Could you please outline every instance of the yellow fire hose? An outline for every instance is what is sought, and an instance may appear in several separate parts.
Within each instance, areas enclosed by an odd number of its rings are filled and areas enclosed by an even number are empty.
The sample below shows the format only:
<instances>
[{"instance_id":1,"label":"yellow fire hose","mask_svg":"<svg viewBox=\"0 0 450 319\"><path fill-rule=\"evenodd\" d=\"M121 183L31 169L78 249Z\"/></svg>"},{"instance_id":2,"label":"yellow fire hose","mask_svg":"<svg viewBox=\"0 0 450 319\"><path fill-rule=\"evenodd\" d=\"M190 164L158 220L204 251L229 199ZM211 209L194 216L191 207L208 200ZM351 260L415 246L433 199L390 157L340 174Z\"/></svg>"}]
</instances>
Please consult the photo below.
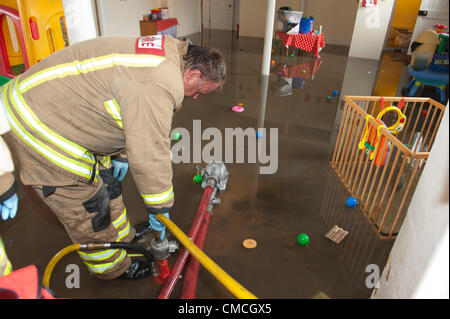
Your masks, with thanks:
<instances>
[{"instance_id":1,"label":"yellow fire hose","mask_svg":"<svg viewBox=\"0 0 450 319\"><path fill-rule=\"evenodd\" d=\"M72 252L77 251L80 249L81 244L77 243L79 244L73 244L66 247L59 251L51 260L47 266L44 273L43 280L43 285L49 288L50 277L55 266L64 256Z\"/></svg>"},{"instance_id":2,"label":"yellow fire hose","mask_svg":"<svg viewBox=\"0 0 450 319\"><path fill-rule=\"evenodd\" d=\"M236 297L240 299L257 299L257 297L247 290L230 276L223 270L212 260L196 245L175 225L172 221L161 214L156 214L157 219L161 221L190 253L194 257L223 285Z\"/></svg>"},{"instance_id":3,"label":"yellow fire hose","mask_svg":"<svg viewBox=\"0 0 450 319\"><path fill-rule=\"evenodd\" d=\"M161 214L157 214L156 216L177 238L180 242L191 254L195 258L226 288L236 297L240 299L257 299L257 297L247 290L224 271L184 234L172 221ZM43 278L43 285L49 287L50 280L52 272L56 264L66 255L70 253L81 249L82 244L73 244L64 248L54 256L46 267ZM83 244L83 247L88 247L100 249L102 244L98 244L100 246L95 246L96 244Z\"/></svg>"}]
</instances>

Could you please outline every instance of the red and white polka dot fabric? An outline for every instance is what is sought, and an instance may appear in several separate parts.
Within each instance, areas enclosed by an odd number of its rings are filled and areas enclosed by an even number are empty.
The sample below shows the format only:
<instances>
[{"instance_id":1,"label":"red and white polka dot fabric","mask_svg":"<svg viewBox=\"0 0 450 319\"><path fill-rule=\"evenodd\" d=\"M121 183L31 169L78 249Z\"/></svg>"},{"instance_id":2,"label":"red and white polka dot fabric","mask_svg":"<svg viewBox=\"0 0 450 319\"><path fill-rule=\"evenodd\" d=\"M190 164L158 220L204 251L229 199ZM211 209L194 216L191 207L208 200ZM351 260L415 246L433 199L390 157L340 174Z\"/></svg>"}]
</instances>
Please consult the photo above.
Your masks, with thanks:
<instances>
[{"instance_id":1,"label":"red and white polka dot fabric","mask_svg":"<svg viewBox=\"0 0 450 319\"><path fill-rule=\"evenodd\" d=\"M289 34L278 32L278 36L285 47L289 47L292 46L313 53L315 57L319 57L319 48L325 47L325 43L323 33L317 34Z\"/></svg>"},{"instance_id":2,"label":"red and white polka dot fabric","mask_svg":"<svg viewBox=\"0 0 450 319\"><path fill-rule=\"evenodd\" d=\"M179 24L176 18L168 18L170 19L161 20L157 20L157 27L158 31L162 31L167 29L175 25L177 25Z\"/></svg>"},{"instance_id":3,"label":"red and white polka dot fabric","mask_svg":"<svg viewBox=\"0 0 450 319\"><path fill-rule=\"evenodd\" d=\"M273 72L287 78L302 78L306 79L311 78L316 74L323 60L315 58L310 58L312 59L302 64L286 66L287 65L281 65Z\"/></svg>"}]
</instances>

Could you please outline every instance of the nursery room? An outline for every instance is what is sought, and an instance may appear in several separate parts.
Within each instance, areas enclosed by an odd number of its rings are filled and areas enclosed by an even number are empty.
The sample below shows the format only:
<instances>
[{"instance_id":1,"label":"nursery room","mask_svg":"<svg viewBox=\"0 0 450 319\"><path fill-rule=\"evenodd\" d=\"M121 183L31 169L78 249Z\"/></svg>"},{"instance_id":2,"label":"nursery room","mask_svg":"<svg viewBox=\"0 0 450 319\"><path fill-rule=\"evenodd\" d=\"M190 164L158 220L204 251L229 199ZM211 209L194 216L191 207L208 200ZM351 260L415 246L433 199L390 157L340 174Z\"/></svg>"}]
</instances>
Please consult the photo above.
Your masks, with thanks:
<instances>
[{"instance_id":1,"label":"nursery room","mask_svg":"<svg viewBox=\"0 0 450 319\"><path fill-rule=\"evenodd\" d=\"M127 299L151 299L158 308L158 299L171 299L173 316L183 314L210 315L187 301L198 298L215 307L210 314L250 313L250 309L224 307L238 299L267 299L259 313L275 313L283 307L276 302L285 298L293 308L297 299L448 299L448 213L449 209L448 96L448 1L425 0L0 0L0 298Z\"/></svg>"}]
</instances>

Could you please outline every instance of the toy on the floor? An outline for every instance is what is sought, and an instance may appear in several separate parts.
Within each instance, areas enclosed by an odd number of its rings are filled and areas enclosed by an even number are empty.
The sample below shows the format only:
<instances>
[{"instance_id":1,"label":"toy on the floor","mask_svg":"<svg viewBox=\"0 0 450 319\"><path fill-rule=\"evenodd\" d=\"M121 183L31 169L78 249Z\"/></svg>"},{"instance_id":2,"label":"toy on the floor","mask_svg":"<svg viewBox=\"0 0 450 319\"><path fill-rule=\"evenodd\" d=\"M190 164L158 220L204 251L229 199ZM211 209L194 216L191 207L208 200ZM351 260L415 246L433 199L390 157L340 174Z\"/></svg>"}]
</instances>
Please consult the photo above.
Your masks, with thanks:
<instances>
[{"instance_id":1,"label":"toy on the floor","mask_svg":"<svg viewBox=\"0 0 450 319\"><path fill-rule=\"evenodd\" d=\"M178 141L181 137L181 134L178 132L174 132L173 134L173 138Z\"/></svg>"},{"instance_id":2,"label":"toy on the floor","mask_svg":"<svg viewBox=\"0 0 450 319\"><path fill-rule=\"evenodd\" d=\"M248 249L251 249L256 248L257 244L257 242L255 240L251 239L245 239L243 242L243 246Z\"/></svg>"},{"instance_id":3,"label":"toy on the floor","mask_svg":"<svg viewBox=\"0 0 450 319\"><path fill-rule=\"evenodd\" d=\"M358 203L356 198L354 197L348 197L346 200L346 206L350 208L352 208L356 207Z\"/></svg>"},{"instance_id":4,"label":"toy on the floor","mask_svg":"<svg viewBox=\"0 0 450 319\"><path fill-rule=\"evenodd\" d=\"M200 167L198 165L196 168L196 174L193 178L193 183L196 184L201 184L203 181L203 175Z\"/></svg>"},{"instance_id":5,"label":"toy on the floor","mask_svg":"<svg viewBox=\"0 0 450 319\"><path fill-rule=\"evenodd\" d=\"M7 76L11 79L51 54L69 45L62 2L61 0L3 0L0 6L0 75ZM8 17L12 23L8 23Z\"/></svg>"},{"instance_id":6,"label":"toy on the floor","mask_svg":"<svg viewBox=\"0 0 450 319\"><path fill-rule=\"evenodd\" d=\"M240 106L241 105L237 105L232 107L232 111L235 112L239 113L244 111L244 107Z\"/></svg>"},{"instance_id":7,"label":"toy on the floor","mask_svg":"<svg viewBox=\"0 0 450 319\"><path fill-rule=\"evenodd\" d=\"M332 92L333 96L337 96L338 94L338 90L333 90L333 94Z\"/></svg>"},{"instance_id":8,"label":"toy on the floor","mask_svg":"<svg viewBox=\"0 0 450 319\"><path fill-rule=\"evenodd\" d=\"M300 233L297 237L297 241L300 246L304 246L308 245L310 240L308 235L304 233Z\"/></svg>"},{"instance_id":9,"label":"toy on the floor","mask_svg":"<svg viewBox=\"0 0 450 319\"><path fill-rule=\"evenodd\" d=\"M198 174L193 177L193 181L195 184L199 184L203 182L203 176L199 174Z\"/></svg>"}]
</instances>

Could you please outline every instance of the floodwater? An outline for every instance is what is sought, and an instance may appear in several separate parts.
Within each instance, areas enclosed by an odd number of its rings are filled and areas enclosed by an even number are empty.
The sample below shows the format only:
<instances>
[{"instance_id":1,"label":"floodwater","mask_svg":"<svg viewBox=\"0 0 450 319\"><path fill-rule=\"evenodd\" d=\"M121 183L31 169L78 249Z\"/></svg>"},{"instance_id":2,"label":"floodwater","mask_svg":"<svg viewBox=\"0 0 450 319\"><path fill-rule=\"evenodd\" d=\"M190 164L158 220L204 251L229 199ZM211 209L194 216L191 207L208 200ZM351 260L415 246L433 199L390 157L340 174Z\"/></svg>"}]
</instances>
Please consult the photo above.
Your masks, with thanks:
<instances>
[{"instance_id":1,"label":"floodwater","mask_svg":"<svg viewBox=\"0 0 450 319\"><path fill-rule=\"evenodd\" d=\"M188 37L195 43L220 49L226 57L228 78L223 90L194 100L186 99L181 110L174 117L173 128L185 128L191 133L189 137L183 136L184 142L195 143L194 126L200 123L202 131L213 126L223 133L222 147L225 151L225 128L266 128L267 160L256 156L256 163L248 163L247 158L254 150L244 146L245 163L226 163L230 176L226 190L217 194L222 203L214 209L203 251L232 277L259 298L290 299L341 298L369 298L373 290L366 283L368 265L378 265L381 274L394 241L380 238L359 208L345 208L345 200L349 195L329 164L333 149L340 107L340 94L333 96L333 90L341 92L348 59L348 47L326 46L317 60L309 53L290 50L288 54L277 44L273 54L272 74L268 77L261 77L263 39L241 37L238 41L229 33L216 32ZM0 233L5 243L6 249L15 269L35 263L43 271L54 254L72 242L52 214L32 192L21 187L19 212L15 220L0 223ZM118 280L104 281L91 277L76 253L72 253L61 260L54 269L50 287L60 298L156 298L162 287L149 278L131 282ZM192 182L197 166L205 167L206 163L190 163L173 164L174 178L175 204L170 217L187 235L203 192L201 186ZM148 218L130 173L123 182L123 194L129 217L133 225ZM200 267L196 298L235 298L205 268ZM80 265L80 288L66 288L66 267L71 264ZM341 243L336 244L324 236L335 224L350 232ZM299 246L296 236L305 232L311 240L307 246ZM245 249L241 243L248 238L257 241L257 248ZM180 298L181 277L170 298ZM245 112L235 114L230 108L242 102ZM347 79L347 85L361 86L360 79ZM277 138L277 148L269 144L269 137ZM269 174L260 174L270 163L273 167ZM169 258L169 266L173 265L179 250ZM202 146L210 141L200 141Z\"/></svg>"}]
</instances>

